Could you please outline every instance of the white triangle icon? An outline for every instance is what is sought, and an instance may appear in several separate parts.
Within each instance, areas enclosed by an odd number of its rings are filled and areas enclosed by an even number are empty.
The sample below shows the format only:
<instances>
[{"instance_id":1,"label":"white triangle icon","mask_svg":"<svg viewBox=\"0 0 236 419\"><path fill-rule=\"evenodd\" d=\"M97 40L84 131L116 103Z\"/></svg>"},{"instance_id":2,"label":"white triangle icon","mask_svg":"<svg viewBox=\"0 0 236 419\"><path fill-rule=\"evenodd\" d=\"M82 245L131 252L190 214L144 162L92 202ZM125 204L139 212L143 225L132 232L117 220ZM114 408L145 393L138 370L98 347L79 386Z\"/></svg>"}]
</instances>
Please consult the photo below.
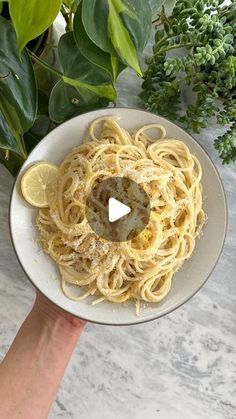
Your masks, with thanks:
<instances>
[{"instance_id":1,"label":"white triangle icon","mask_svg":"<svg viewBox=\"0 0 236 419\"><path fill-rule=\"evenodd\" d=\"M110 198L108 204L108 212L109 220L111 223L116 221L126 215L130 213L131 211L130 207L129 207L121 202L113 198Z\"/></svg>"}]
</instances>

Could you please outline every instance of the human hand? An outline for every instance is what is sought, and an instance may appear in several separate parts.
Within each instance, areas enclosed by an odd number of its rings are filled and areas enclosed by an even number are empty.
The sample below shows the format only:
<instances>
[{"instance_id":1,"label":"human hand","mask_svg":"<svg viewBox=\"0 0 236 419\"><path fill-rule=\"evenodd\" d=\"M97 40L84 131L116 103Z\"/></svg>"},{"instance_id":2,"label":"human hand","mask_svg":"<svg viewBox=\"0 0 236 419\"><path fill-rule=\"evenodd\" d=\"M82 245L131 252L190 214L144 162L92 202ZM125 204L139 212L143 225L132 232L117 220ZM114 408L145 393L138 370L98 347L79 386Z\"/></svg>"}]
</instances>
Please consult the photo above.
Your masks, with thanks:
<instances>
[{"instance_id":1,"label":"human hand","mask_svg":"<svg viewBox=\"0 0 236 419\"><path fill-rule=\"evenodd\" d=\"M38 290L36 293L36 298L34 306L33 311L36 312L42 322L46 322L47 326L53 329L61 329L61 333L65 334L64 333L77 336L80 335L83 329L87 322L65 311L53 303L42 294Z\"/></svg>"},{"instance_id":2,"label":"human hand","mask_svg":"<svg viewBox=\"0 0 236 419\"><path fill-rule=\"evenodd\" d=\"M4 359L0 364L0 385L1 389L0 398L0 415L1 419L17 419L21 418L28 419L40 419L48 417L49 409L58 389L61 380L74 348L82 332L86 322L62 310L37 291L36 298L33 308L25 320L18 332L7 354Z\"/></svg>"}]
</instances>

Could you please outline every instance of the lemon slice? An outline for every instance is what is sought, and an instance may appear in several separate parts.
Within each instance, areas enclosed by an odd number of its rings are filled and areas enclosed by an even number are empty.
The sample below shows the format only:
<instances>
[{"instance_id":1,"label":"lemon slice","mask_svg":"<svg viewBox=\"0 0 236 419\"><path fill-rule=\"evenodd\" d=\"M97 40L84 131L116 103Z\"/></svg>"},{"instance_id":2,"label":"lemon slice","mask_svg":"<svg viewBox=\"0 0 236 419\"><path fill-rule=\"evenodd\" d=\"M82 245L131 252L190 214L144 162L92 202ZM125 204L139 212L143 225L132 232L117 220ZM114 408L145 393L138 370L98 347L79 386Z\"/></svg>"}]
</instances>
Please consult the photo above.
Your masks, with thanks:
<instances>
[{"instance_id":1,"label":"lemon slice","mask_svg":"<svg viewBox=\"0 0 236 419\"><path fill-rule=\"evenodd\" d=\"M56 165L46 162L40 162L35 164L28 169L23 176L21 180L21 189L23 196L27 202L36 207L44 208L49 206L49 202L55 190L57 180L58 168Z\"/></svg>"}]
</instances>

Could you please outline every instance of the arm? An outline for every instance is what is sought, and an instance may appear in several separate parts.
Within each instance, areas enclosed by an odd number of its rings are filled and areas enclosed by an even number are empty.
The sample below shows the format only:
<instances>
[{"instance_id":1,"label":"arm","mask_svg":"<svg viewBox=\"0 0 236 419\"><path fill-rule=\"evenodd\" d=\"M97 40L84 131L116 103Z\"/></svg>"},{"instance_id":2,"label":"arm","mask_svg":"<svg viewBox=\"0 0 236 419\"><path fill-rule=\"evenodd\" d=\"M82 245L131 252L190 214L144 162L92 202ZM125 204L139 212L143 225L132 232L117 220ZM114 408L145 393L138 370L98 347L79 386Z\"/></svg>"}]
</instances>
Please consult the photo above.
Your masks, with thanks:
<instances>
[{"instance_id":1,"label":"arm","mask_svg":"<svg viewBox=\"0 0 236 419\"><path fill-rule=\"evenodd\" d=\"M0 419L16 419L20 418L29 419L43 419L47 418L51 404L54 399L64 372L77 341L82 332L85 322L70 315L54 305L41 295L37 294L36 300L33 308L21 327L14 341L0 367Z\"/></svg>"}]
</instances>

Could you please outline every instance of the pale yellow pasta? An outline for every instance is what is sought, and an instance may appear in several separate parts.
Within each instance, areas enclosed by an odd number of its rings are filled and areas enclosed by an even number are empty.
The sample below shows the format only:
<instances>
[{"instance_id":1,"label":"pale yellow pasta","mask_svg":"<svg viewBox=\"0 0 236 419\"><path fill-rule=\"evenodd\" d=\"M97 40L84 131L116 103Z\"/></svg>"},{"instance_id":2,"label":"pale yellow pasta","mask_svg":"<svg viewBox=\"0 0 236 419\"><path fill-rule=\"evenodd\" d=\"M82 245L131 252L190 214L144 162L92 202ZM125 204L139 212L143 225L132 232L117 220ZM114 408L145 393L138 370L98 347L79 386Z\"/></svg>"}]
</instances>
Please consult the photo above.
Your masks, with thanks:
<instances>
[{"instance_id":1,"label":"pale yellow pasta","mask_svg":"<svg viewBox=\"0 0 236 419\"><path fill-rule=\"evenodd\" d=\"M161 301L169 292L173 275L191 255L195 246L195 241L201 230L205 220L205 215L202 207L201 166L196 157L192 155L186 144L180 140L166 137L166 132L163 126L155 124L144 126L131 135L118 124L118 118L108 117L93 121L90 127L90 139L72 150L59 167L57 188L48 209L40 209L37 219L41 242L44 249L57 263L61 272L63 292L71 299L80 300L89 296L94 296L93 305L106 300L116 303L122 303L130 298L136 302L136 310L138 314L141 301L153 303ZM85 212L86 200L92 189L96 186L97 182L115 176L129 178L141 185L150 198L150 217L149 224L136 238L123 242L110 242L97 236L88 223ZM147 135L150 128L156 132L156 137ZM104 202L98 203L103 208ZM83 290L79 294L74 292Z\"/></svg>"}]
</instances>

